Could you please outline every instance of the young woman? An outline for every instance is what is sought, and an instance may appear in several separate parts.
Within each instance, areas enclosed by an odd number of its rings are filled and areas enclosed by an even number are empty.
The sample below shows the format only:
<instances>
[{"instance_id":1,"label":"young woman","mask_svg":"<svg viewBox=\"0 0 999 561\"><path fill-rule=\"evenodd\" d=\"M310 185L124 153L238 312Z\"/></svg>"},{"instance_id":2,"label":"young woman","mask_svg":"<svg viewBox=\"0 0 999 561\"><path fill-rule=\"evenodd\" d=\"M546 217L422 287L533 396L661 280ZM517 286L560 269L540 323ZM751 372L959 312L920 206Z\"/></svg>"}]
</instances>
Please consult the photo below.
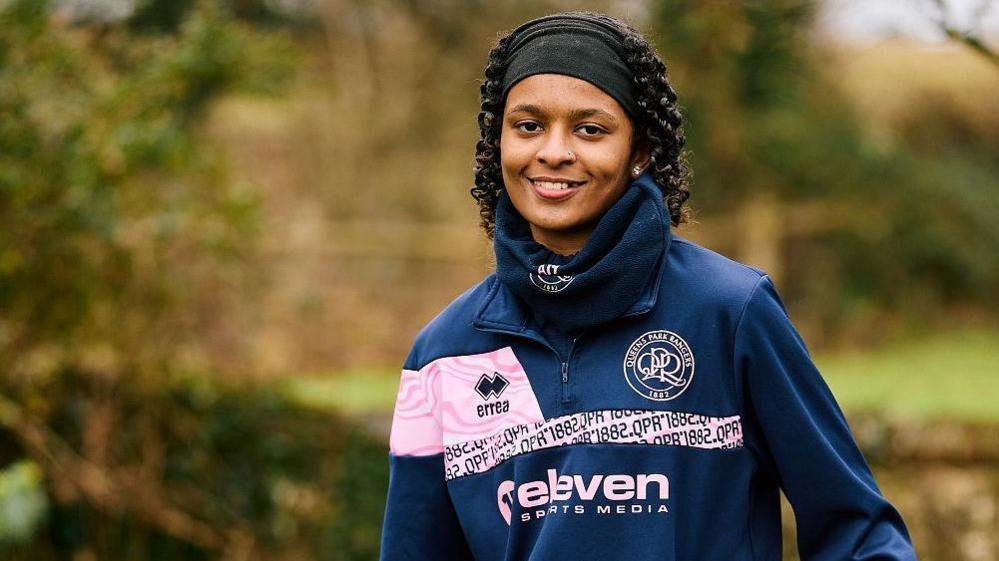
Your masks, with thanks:
<instances>
[{"instance_id":1,"label":"young woman","mask_svg":"<svg viewBox=\"0 0 999 561\"><path fill-rule=\"evenodd\" d=\"M499 41L490 54L483 85L474 197L479 204L483 227L495 243L497 271L456 299L419 333L403 368L390 441L391 480L382 541L382 560L553 560L760 561L781 559L780 489L789 497L797 519L802 560L911 560L916 558L902 519L880 492L836 402L817 371L766 273L737 263L671 234L671 227L683 221L688 194L680 113L662 61L644 37L620 20L593 13L565 13L529 21Z\"/></svg>"}]
</instances>

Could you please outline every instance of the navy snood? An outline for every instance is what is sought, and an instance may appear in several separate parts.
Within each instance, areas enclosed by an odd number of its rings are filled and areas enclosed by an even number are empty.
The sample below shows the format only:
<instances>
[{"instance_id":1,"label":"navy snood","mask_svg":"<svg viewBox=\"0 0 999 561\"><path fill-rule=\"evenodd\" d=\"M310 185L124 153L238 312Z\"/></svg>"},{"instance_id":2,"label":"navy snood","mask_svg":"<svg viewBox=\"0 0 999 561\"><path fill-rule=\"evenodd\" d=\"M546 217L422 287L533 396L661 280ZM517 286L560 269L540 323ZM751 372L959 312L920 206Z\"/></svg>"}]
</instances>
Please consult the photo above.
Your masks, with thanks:
<instances>
[{"instance_id":1,"label":"navy snood","mask_svg":"<svg viewBox=\"0 0 999 561\"><path fill-rule=\"evenodd\" d=\"M508 53L507 65L502 83L502 95L504 99L512 87L522 79L539 74L557 74L570 76L590 82L615 99L633 120L640 110L637 104L634 86L634 76L626 61L627 57L621 33L611 24L594 17L579 15L555 15L536 19L524 24L512 32Z\"/></svg>"},{"instance_id":2,"label":"navy snood","mask_svg":"<svg viewBox=\"0 0 999 561\"><path fill-rule=\"evenodd\" d=\"M582 249L573 256L561 256L533 240L529 224L515 208L505 190L501 192L497 206L494 241L498 278L528 305L543 328L551 326L568 335L622 316L639 298L650 282L655 282L655 274L671 239L670 222L664 206L662 192L649 174L645 173L631 183L620 198L602 216Z\"/></svg>"}]
</instances>

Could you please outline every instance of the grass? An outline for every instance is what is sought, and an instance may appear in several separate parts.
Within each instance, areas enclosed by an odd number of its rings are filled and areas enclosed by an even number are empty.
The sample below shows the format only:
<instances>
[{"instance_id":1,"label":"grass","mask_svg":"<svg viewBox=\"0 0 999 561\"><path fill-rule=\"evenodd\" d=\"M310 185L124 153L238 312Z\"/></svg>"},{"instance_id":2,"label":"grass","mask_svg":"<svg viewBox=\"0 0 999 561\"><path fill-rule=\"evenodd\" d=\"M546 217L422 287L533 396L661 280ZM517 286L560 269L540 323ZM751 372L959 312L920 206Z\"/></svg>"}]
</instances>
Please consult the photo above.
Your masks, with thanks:
<instances>
[{"instance_id":1,"label":"grass","mask_svg":"<svg viewBox=\"0 0 999 561\"><path fill-rule=\"evenodd\" d=\"M916 340L906 340L874 350L817 354L814 360L840 403L847 412L882 412L890 415L928 419L948 419L964 421L999 422L999 331L978 330L939 334ZM349 414L391 413L398 385L399 372L383 370L354 370L324 375L306 376L285 380L280 384L291 398L305 406L339 410Z\"/></svg>"},{"instance_id":2,"label":"grass","mask_svg":"<svg viewBox=\"0 0 999 561\"><path fill-rule=\"evenodd\" d=\"M333 409L349 414L391 413L399 384L400 371L378 370L350 370L327 374L297 377L280 381L278 385L292 400L304 406L327 410Z\"/></svg>"},{"instance_id":3,"label":"grass","mask_svg":"<svg viewBox=\"0 0 999 561\"><path fill-rule=\"evenodd\" d=\"M878 411L893 415L929 419L949 419L969 421L999 422L999 331L960 331L914 340L902 341L874 351L850 352L816 356L815 360L837 399L846 411Z\"/></svg>"}]
</instances>

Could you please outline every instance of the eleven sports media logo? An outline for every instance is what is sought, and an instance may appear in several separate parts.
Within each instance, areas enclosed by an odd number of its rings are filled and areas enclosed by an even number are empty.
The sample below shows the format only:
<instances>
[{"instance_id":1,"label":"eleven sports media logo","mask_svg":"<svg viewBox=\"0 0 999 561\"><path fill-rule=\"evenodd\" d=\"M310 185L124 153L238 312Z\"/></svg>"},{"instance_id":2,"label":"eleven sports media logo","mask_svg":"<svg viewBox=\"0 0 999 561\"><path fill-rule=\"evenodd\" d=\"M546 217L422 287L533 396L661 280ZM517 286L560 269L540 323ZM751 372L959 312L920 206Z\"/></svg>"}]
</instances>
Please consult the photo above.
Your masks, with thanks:
<instances>
[{"instance_id":1,"label":"eleven sports media logo","mask_svg":"<svg viewBox=\"0 0 999 561\"><path fill-rule=\"evenodd\" d=\"M518 507L518 518L521 523L553 515L583 515L591 512L600 515L665 514L669 512L665 502L669 497L669 481L666 475L659 473L621 474L595 474L586 479L581 475L559 474L556 469L547 469L545 480L530 481L517 485L512 479L501 482L497 489L497 506L500 514L508 526L512 524L514 507Z\"/></svg>"},{"instance_id":2,"label":"eleven sports media logo","mask_svg":"<svg viewBox=\"0 0 999 561\"><path fill-rule=\"evenodd\" d=\"M674 399L686 390L693 378L695 366L693 353L684 339L675 333L665 330L657 330L644 333L632 343L625 354L623 365L625 379L631 388L645 398L656 401L666 401Z\"/></svg>"}]
</instances>

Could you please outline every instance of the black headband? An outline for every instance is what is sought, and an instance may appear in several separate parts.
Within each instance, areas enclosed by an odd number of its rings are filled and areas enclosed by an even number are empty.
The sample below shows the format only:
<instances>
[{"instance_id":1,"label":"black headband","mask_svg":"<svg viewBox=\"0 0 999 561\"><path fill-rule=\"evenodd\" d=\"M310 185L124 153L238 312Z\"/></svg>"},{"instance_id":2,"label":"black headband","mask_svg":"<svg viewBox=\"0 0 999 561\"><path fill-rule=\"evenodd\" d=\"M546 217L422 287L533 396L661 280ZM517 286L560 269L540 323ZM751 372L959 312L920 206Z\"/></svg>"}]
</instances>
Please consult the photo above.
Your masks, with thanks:
<instances>
[{"instance_id":1,"label":"black headband","mask_svg":"<svg viewBox=\"0 0 999 561\"><path fill-rule=\"evenodd\" d=\"M614 98L624 109L632 119L639 113L634 88L634 76L626 61L626 54L622 33L610 23L591 16L558 14L535 19L522 25L512 32L508 52L507 65L502 83L502 95L504 99L515 83L529 76L547 73L566 75L590 82Z\"/></svg>"}]
</instances>

